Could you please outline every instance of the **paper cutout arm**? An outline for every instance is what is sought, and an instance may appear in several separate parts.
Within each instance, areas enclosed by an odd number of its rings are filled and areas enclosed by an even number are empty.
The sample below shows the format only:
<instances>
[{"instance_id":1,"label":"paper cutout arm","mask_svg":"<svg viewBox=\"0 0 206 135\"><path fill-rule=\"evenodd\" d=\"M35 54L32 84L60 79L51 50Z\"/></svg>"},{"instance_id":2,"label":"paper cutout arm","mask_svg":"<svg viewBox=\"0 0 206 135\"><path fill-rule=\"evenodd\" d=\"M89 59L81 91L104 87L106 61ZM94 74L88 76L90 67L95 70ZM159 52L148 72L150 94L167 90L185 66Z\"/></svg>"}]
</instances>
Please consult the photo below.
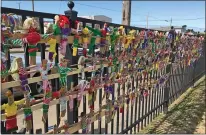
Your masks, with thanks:
<instances>
[{"instance_id":1,"label":"paper cutout arm","mask_svg":"<svg viewBox=\"0 0 206 135\"><path fill-rule=\"evenodd\" d=\"M25 100L26 99L21 99L23 100L15 101L15 104L18 105L24 104Z\"/></svg>"},{"instance_id":2,"label":"paper cutout arm","mask_svg":"<svg viewBox=\"0 0 206 135\"><path fill-rule=\"evenodd\" d=\"M7 105L8 104L4 104L1 106L1 110L5 110L5 109Z\"/></svg>"}]
</instances>

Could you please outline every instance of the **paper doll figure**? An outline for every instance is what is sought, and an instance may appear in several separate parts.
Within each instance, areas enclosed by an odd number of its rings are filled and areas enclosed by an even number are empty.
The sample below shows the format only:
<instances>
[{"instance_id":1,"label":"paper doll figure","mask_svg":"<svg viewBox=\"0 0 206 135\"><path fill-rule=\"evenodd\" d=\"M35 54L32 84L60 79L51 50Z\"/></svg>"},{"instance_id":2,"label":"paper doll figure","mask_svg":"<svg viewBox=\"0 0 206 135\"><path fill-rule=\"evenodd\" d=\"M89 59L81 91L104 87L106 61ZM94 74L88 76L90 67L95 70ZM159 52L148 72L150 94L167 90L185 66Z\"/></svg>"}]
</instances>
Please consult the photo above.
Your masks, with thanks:
<instances>
[{"instance_id":1,"label":"paper doll figure","mask_svg":"<svg viewBox=\"0 0 206 135\"><path fill-rule=\"evenodd\" d=\"M30 88L28 84L28 74L30 74L36 72L36 70L28 71L26 71L32 68L37 66L34 65L26 68L23 67L23 63L22 58L15 58L12 63L11 66L10 70L8 74L9 75L10 73L15 81L20 80L21 86L20 88L22 88L20 89L24 91L22 92L30 91Z\"/></svg>"},{"instance_id":2,"label":"paper doll figure","mask_svg":"<svg viewBox=\"0 0 206 135\"><path fill-rule=\"evenodd\" d=\"M59 92L59 97L60 95L59 99L60 107L60 113L61 111L60 117L64 117L66 113L67 101L65 94L66 94L66 90L65 87L61 87L61 88Z\"/></svg>"},{"instance_id":3,"label":"paper doll figure","mask_svg":"<svg viewBox=\"0 0 206 135\"><path fill-rule=\"evenodd\" d=\"M37 33L37 29L39 28L39 25L37 21L35 20L37 19L32 18L28 18L24 21L23 28L25 33L23 37L23 38L18 39L14 40L12 40L12 41L14 45L17 44L21 44L28 43L28 50L30 58L30 65L36 65L36 54L38 50L37 45L38 42L40 41L41 37L39 33Z\"/></svg>"},{"instance_id":4,"label":"paper doll figure","mask_svg":"<svg viewBox=\"0 0 206 135\"><path fill-rule=\"evenodd\" d=\"M52 32L52 35L50 35L50 39L48 40L46 44L50 45L49 46L49 48L48 52L49 50L49 55L48 57L51 63L52 62L53 62L57 54L56 51L56 47L57 41L55 37L55 35L59 35L60 33L60 29L57 25L56 27L56 24L53 25L49 23L47 25L47 29L46 34L51 34ZM59 33L58 31L59 29ZM58 30L55 30L56 29Z\"/></svg>"},{"instance_id":5,"label":"paper doll figure","mask_svg":"<svg viewBox=\"0 0 206 135\"><path fill-rule=\"evenodd\" d=\"M106 113L105 111L106 115L105 113L106 117L106 123L107 123L111 122L112 118L112 108L113 110L112 106L113 108L112 101L108 99L106 102Z\"/></svg>"},{"instance_id":6,"label":"paper doll figure","mask_svg":"<svg viewBox=\"0 0 206 135\"><path fill-rule=\"evenodd\" d=\"M71 31L69 19L65 16L60 15L59 18L57 15L55 19L57 20L54 20L60 22L58 23L61 30L61 38L60 49L61 49L60 51L63 56L65 56L66 52L66 48L68 40L68 36L70 35Z\"/></svg>"},{"instance_id":7,"label":"paper doll figure","mask_svg":"<svg viewBox=\"0 0 206 135\"><path fill-rule=\"evenodd\" d=\"M89 30L86 26L82 31L82 35L83 45L83 56L86 57L88 45L89 43L89 33L90 35Z\"/></svg>"},{"instance_id":8,"label":"paper doll figure","mask_svg":"<svg viewBox=\"0 0 206 135\"><path fill-rule=\"evenodd\" d=\"M130 93L130 97L131 103L133 105L135 101L135 91L133 91Z\"/></svg>"},{"instance_id":9,"label":"paper doll figure","mask_svg":"<svg viewBox=\"0 0 206 135\"><path fill-rule=\"evenodd\" d=\"M6 115L6 131L9 133L11 133L17 130L18 130L17 121L17 111L18 107L16 106L24 104L25 100L25 99L20 100L18 101L14 101L14 97L13 93L9 90L6 92L6 96L8 97L8 102L7 104L3 104L1 107L1 110L4 110Z\"/></svg>"},{"instance_id":10,"label":"paper doll figure","mask_svg":"<svg viewBox=\"0 0 206 135\"><path fill-rule=\"evenodd\" d=\"M25 102L22 107L23 107L24 115L25 119L24 117L24 121L26 125L26 131L28 131L32 129L32 117L31 102L32 100L30 96L30 94L27 90L27 93L25 93L26 98L25 96Z\"/></svg>"},{"instance_id":11,"label":"paper doll figure","mask_svg":"<svg viewBox=\"0 0 206 135\"><path fill-rule=\"evenodd\" d=\"M72 69L67 67L69 60L63 58L60 60L60 64L57 65L58 72L60 75L60 84L62 88L64 86L67 90L67 73L70 71L72 71Z\"/></svg>"},{"instance_id":12,"label":"paper doll figure","mask_svg":"<svg viewBox=\"0 0 206 135\"><path fill-rule=\"evenodd\" d=\"M77 96L77 101L78 99L77 105L79 108L83 95L83 93L88 84L89 83L85 80L82 80L80 81L78 86L80 91L79 92Z\"/></svg>"},{"instance_id":13,"label":"paper doll figure","mask_svg":"<svg viewBox=\"0 0 206 135\"><path fill-rule=\"evenodd\" d=\"M53 68L54 65L53 64L49 65L48 66L48 62L45 58L43 61L42 59L42 64L40 70L41 75L43 82L43 90L47 90L48 86L51 90L51 85L48 79L48 71L52 68Z\"/></svg>"},{"instance_id":14,"label":"paper doll figure","mask_svg":"<svg viewBox=\"0 0 206 135\"><path fill-rule=\"evenodd\" d=\"M88 131L87 126L87 118L84 112L82 112L81 115L81 122L82 134L87 134Z\"/></svg>"},{"instance_id":15,"label":"paper doll figure","mask_svg":"<svg viewBox=\"0 0 206 135\"><path fill-rule=\"evenodd\" d=\"M46 121L48 118L49 102L50 103L52 99L52 93L51 89L47 87L47 90L44 91L43 106L42 105L43 113L42 120L45 124L46 122Z\"/></svg>"},{"instance_id":16,"label":"paper doll figure","mask_svg":"<svg viewBox=\"0 0 206 135\"><path fill-rule=\"evenodd\" d=\"M106 38L110 36L106 36L109 34L109 30L107 24L105 23L103 28L101 30L101 35L102 37L101 38L100 51L102 55L104 55L106 51L106 47L108 44L109 40L110 39Z\"/></svg>"}]
</instances>

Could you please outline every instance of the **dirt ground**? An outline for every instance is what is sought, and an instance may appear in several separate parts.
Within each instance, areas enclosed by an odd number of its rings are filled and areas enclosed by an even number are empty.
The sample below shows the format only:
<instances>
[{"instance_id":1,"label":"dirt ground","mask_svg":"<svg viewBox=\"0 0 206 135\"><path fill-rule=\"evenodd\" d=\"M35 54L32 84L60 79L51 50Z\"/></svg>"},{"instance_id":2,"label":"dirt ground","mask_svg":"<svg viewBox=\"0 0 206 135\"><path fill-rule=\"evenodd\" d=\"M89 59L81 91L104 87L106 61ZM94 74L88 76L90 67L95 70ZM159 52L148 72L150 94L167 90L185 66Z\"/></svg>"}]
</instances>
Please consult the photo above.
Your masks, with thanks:
<instances>
[{"instance_id":1,"label":"dirt ground","mask_svg":"<svg viewBox=\"0 0 206 135\"><path fill-rule=\"evenodd\" d=\"M193 133L196 134L206 134L206 125L205 121L206 117L205 118L206 112L204 112L204 114L202 118L202 120L198 126L197 127L195 132Z\"/></svg>"}]
</instances>

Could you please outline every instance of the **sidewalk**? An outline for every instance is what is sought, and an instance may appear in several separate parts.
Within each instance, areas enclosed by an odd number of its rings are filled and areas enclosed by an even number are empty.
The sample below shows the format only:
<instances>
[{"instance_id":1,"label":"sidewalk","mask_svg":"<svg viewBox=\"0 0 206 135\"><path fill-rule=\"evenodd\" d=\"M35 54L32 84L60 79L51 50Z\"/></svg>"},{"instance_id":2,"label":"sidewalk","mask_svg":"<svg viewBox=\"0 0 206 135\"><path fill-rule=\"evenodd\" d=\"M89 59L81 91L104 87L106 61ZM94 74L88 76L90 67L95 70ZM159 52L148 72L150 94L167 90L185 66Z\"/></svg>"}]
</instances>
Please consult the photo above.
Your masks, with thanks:
<instances>
[{"instance_id":1,"label":"sidewalk","mask_svg":"<svg viewBox=\"0 0 206 135\"><path fill-rule=\"evenodd\" d=\"M145 134L191 134L196 133L205 134L205 123L203 115L204 115L206 110L205 101L205 93L206 95L205 86L205 76L200 79L198 85L196 82L196 86L193 88L188 89L188 90L169 107L169 110L167 114L163 114L156 118L151 124L141 131L140 132L140 133Z\"/></svg>"}]
</instances>

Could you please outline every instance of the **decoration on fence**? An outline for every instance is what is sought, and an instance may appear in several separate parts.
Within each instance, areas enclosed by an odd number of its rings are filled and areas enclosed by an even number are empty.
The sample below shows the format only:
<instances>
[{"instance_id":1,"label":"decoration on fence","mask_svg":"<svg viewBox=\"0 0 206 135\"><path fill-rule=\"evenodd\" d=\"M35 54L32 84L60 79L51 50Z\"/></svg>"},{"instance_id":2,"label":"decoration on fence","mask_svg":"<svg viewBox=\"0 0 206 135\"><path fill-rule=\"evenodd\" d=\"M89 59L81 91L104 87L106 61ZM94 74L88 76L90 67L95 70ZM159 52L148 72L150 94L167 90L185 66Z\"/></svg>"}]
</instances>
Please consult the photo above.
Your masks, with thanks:
<instances>
[{"instance_id":1,"label":"decoration on fence","mask_svg":"<svg viewBox=\"0 0 206 135\"><path fill-rule=\"evenodd\" d=\"M6 95L8 98L8 102L7 104L3 104L1 107L1 110L4 110L6 115L6 119L5 123L6 125L6 129L9 134L9 132L11 133L17 130L18 130L17 121L16 115L17 115L18 106L24 103L25 101L25 99L20 100L18 101L14 101L14 97L13 93L9 90L7 90Z\"/></svg>"},{"instance_id":2,"label":"decoration on fence","mask_svg":"<svg viewBox=\"0 0 206 135\"><path fill-rule=\"evenodd\" d=\"M72 69L67 67L67 66L69 62L69 60L64 58L63 57L60 61L60 64L57 65L57 69L56 73L57 71L60 75L60 83L61 87L65 87L67 90L67 73L71 71L72 71Z\"/></svg>"},{"instance_id":3,"label":"decoration on fence","mask_svg":"<svg viewBox=\"0 0 206 135\"><path fill-rule=\"evenodd\" d=\"M135 88L131 82L136 77L140 77L147 80L151 74L159 70L163 70L172 64L172 66L178 66L180 63L186 66L192 65L201 55L201 41L197 38L185 38L184 36L175 40L173 48L176 47L176 52L166 45L171 44L170 35L166 40L164 35L161 33L149 31L141 31L138 33L134 30L129 31L127 36L123 26L110 30L106 22L101 30L92 28L87 26L81 31L76 31L75 36L70 36L72 29L71 29L69 20L66 16L57 15L55 18L55 24L49 24L46 34L41 35L35 31L38 26L34 18L28 18L24 23L24 28L28 29L25 34L10 33L3 30L3 38L6 38L2 45L10 44L22 46L23 43L29 43L30 65L35 65L25 68L23 67L21 58L16 58L12 63L11 69L7 72L4 67L2 67L4 76L12 75L13 79L21 82L21 88L24 93L26 102L24 103L15 102L11 95L7 104L3 105L5 110L8 105L17 104L23 104L23 108L25 116L26 128L29 131L32 127L31 119L32 115L31 107L32 99L30 96L30 89L28 85L28 75L37 71L26 71L34 67L35 67L36 49L36 44L42 42L50 45L49 54L49 61L53 62L56 55L56 43L60 43L61 54L65 56L67 44L73 44L73 56L77 56L78 47L83 47L83 56L80 56L77 64L78 68L74 70L68 67L69 61L63 57L57 65L58 66L49 65L47 60L42 60L42 65L39 70L42 78L44 95L43 100L43 112L42 121L45 123L48 118L48 114L49 104L53 98L58 98L60 106L61 118L65 116L66 110L67 100L69 100L70 111L74 108L73 99L77 98L78 102L77 107L79 107L83 96L84 95L88 94L88 105L90 109L90 114L86 116L85 112L81 112L81 128L83 133L89 133L89 127L95 115L97 120L101 120L101 113L105 111L106 121L108 124L114 117L117 110L119 109L120 113L123 113L123 107L130 104L133 105L137 97L143 98L148 96L152 88L164 87L169 77L169 72L159 77L159 79L153 79L146 83L143 81L137 85L141 87ZM52 69L52 74L56 73L60 73L60 83L61 87L59 91L53 93L48 77L48 71ZM74 71L80 73L81 79L78 85L70 90L67 87L67 76L69 72L71 73ZM96 93L99 88L104 88L103 100L106 96L106 105L101 105L96 115L93 102L96 100ZM109 94L114 95L114 84L117 83L119 88L122 83L124 86L127 81L129 92L124 93L116 99L113 100L109 99ZM65 121L64 129L67 134L69 133L69 126L67 121ZM88 72L92 72L92 76L87 78L85 76L86 68ZM105 75L103 64L108 64L108 71ZM15 119L12 123L16 122L16 115L17 107L12 115ZM11 122L7 122L9 130L16 127L16 125L10 127ZM60 129L55 126L53 133L57 133ZM96 72L98 65L100 65L100 73ZM100 52L95 52L94 50L97 46ZM9 121L10 116L9 114L7 121ZM69 65L73 67L77 65Z\"/></svg>"},{"instance_id":4,"label":"decoration on fence","mask_svg":"<svg viewBox=\"0 0 206 135\"><path fill-rule=\"evenodd\" d=\"M32 129L33 128L32 123L33 123L32 120L32 115L31 104L33 99L29 94L28 92L26 99L25 97L25 102L22 107L23 107L24 115L25 119L24 117L24 121L26 125L26 131L28 131Z\"/></svg>"},{"instance_id":5,"label":"decoration on fence","mask_svg":"<svg viewBox=\"0 0 206 135\"><path fill-rule=\"evenodd\" d=\"M56 19L55 22L57 21L58 24L61 30L61 44L60 42L61 53L64 57L65 56L66 50L67 41L67 39L68 41L67 36L70 35L71 31L71 29L69 25L70 25L70 23L67 17L65 16L63 16L59 15L61 16L56 16L55 19Z\"/></svg>"},{"instance_id":6,"label":"decoration on fence","mask_svg":"<svg viewBox=\"0 0 206 135\"><path fill-rule=\"evenodd\" d=\"M26 71L32 68L36 67L36 65L31 66L26 68L23 67L23 63L22 58L15 58L12 63L11 66L11 67L8 74L9 75L11 74L13 78L15 81L19 81L20 79L21 83L21 90L23 90L25 92L30 91L30 88L28 84L28 74L30 74L36 72L36 70Z\"/></svg>"},{"instance_id":7,"label":"decoration on fence","mask_svg":"<svg viewBox=\"0 0 206 135\"><path fill-rule=\"evenodd\" d=\"M49 80L48 79L48 73L51 68L53 68L54 65L50 64L52 65L49 65L47 60L46 59L42 60L42 64L40 70L41 75L43 84L43 88L42 86L44 95L43 104L43 114L42 121L45 123L48 117L49 104L52 99L52 94L51 96L52 90L52 88Z\"/></svg>"},{"instance_id":8,"label":"decoration on fence","mask_svg":"<svg viewBox=\"0 0 206 135\"><path fill-rule=\"evenodd\" d=\"M27 18L24 22L23 26L24 32L22 35L15 34L14 37L14 38L18 38L16 39L11 40L11 42L15 45L21 45L21 46L25 44L26 42L28 45L28 51L30 58L30 65L36 65L36 54L38 50L37 45L38 42L40 41L41 37L39 33L37 33L37 29L39 28L39 24L37 22L34 18Z\"/></svg>"},{"instance_id":9,"label":"decoration on fence","mask_svg":"<svg viewBox=\"0 0 206 135\"><path fill-rule=\"evenodd\" d=\"M56 22L55 20L55 24L51 25L53 24L48 23L47 25L47 29L46 34L51 34L50 38L47 42L46 44L49 45L49 51L48 49L49 53L48 57L51 63L52 62L53 62L57 54L56 52L57 38L56 40L55 36L60 34L60 31L58 26L57 28ZM48 36L44 37L47 38L48 38Z\"/></svg>"}]
</instances>

